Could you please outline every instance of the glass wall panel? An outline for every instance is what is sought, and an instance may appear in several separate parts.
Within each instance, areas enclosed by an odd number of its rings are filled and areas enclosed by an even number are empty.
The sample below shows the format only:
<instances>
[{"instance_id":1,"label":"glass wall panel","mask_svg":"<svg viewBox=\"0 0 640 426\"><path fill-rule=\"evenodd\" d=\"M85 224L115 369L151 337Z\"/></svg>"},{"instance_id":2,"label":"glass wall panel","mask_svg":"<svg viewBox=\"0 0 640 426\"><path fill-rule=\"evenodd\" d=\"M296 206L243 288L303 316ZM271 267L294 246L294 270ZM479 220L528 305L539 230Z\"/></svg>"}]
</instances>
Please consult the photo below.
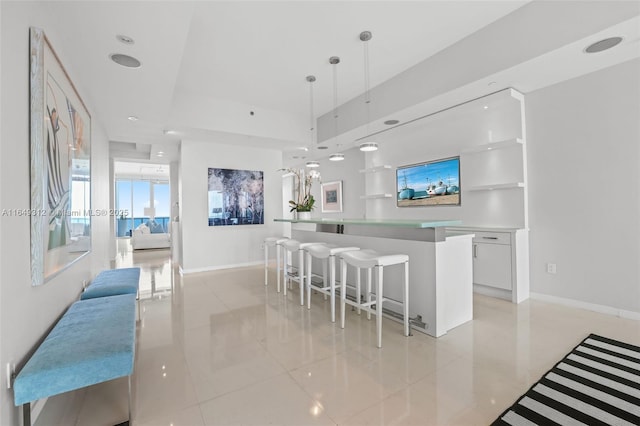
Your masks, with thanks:
<instances>
[{"instance_id":1,"label":"glass wall panel","mask_svg":"<svg viewBox=\"0 0 640 426\"><path fill-rule=\"evenodd\" d=\"M119 237L130 236L130 232L133 228L132 207L132 182L129 180L116 180L116 210L120 212L128 212L127 216L121 215L116 220L116 236Z\"/></svg>"},{"instance_id":2,"label":"glass wall panel","mask_svg":"<svg viewBox=\"0 0 640 426\"><path fill-rule=\"evenodd\" d=\"M128 214L117 218L116 227L116 233L117 237L131 236L132 230L137 228L141 224L145 223L155 216L155 221L162 225L164 232L169 232L169 228L171 217L170 186L168 182L153 182L145 180L116 179L116 210L122 212L127 212ZM149 209L153 204L154 210Z\"/></svg>"},{"instance_id":3,"label":"glass wall panel","mask_svg":"<svg viewBox=\"0 0 640 426\"><path fill-rule=\"evenodd\" d=\"M153 196L155 211L155 220L162 225L165 232L169 232L169 227L171 219L170 192L170 184L162 182L164 183L153 183Z\"/></svg>"}]
</instances>

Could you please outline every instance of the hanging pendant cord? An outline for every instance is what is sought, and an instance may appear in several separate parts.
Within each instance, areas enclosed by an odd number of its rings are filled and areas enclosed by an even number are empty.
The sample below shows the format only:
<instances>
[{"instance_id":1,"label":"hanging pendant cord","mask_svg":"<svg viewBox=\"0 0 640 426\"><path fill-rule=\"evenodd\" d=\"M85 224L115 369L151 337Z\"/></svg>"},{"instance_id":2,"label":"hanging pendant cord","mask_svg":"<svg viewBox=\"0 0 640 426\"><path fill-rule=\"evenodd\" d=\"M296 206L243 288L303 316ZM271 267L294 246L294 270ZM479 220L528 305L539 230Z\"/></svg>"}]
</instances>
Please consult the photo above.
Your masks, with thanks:
<instances>
[{"instance_id":1,"label":"hanging pendant cord","mask_svg":"<svg viewBox=\"0 0 640 426\"><path fill-rule=\"evenodd\" d=\"M333 78L333 106L334 128L334 138L337 144L338 132L338 116L339 118L338 109L338 86L337 65L340 61L339 57L334 56L329 59L330 64L332 64Z\"/></svg>"},{"instance_id":2,"label":"hanging pendant cord","mask_svg":"<svg viewBox=\"0 0 640 426\"><path fill-rule=\"evenodd\" d=\"M370 105L371 101L370 96L370 69L369 48L368 43L372 36L370 32L365 31L360 34L360 38L363 42L364 62L365 97L366 111L366 136L370 135L369 134L370 110Z\"/></svg>"},{"instance_id":3,"label":"hanging pendant cord","mask_svg":"<svg viewBox=\"0 0 640 426\"><path fill-rule=\"evenodd\" d=\"M306 81L309 82L309 103L310 101L309 108L310 114L309 118L310 140L311 147L314 143L314 139L313 135L314 129L314 105L313 88L313 84L316 80L315 76L311 75L306 77Z\"/></svg>"}]
</instances>

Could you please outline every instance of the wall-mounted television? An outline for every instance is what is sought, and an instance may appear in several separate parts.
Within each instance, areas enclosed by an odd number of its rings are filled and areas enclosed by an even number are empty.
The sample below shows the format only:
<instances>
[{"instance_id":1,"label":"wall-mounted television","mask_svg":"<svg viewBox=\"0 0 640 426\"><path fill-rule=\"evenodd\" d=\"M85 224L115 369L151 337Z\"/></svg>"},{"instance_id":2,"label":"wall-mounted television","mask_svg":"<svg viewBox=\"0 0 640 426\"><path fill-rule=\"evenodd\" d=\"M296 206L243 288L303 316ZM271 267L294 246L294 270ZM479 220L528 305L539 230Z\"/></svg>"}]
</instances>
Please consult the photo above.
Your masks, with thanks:
<instances>
[{"instance_id":1,"label":"wall-mounted television","mask_svg":"<svg viewBox=\"0 0 640 426\"><path fill-rule=\"evenodd\" d=\"M398 167L396 171L397 189L397 207L413 207L430 206L461 205L460 176L460 157L451 157L422 163Z\"/></svg>"}]
</instances>

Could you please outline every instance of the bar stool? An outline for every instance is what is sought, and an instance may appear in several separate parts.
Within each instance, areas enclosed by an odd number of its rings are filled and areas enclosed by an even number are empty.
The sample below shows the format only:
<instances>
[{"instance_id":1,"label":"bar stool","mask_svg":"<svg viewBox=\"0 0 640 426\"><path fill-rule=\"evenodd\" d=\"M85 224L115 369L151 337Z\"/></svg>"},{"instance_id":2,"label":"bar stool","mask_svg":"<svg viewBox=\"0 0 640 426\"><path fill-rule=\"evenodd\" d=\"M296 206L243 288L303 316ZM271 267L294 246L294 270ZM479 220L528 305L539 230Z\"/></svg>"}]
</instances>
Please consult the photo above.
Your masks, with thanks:
<instances>
[{"instance_id":1,"label":"bar stool","mask_svg":"<svg viewBox=\"0 0 640 426\"><path fill-rule=\"evenodd\" d=\"M268 256L269 247L276 247L276 258L277 266L276 264L277 274L277 292L280 292L280 276L281 262L280 258L281 252L281 244L289 238L286 237L267 237L264 241L264 263L265 285L266 287L268 284L268 264L269 254Z\"/></svg>"},{"instance_id":2,"label":"bar stool","mask_svg":"<svg viewBox=\"0 0 640 426\"><path fill-rule=\"evenodd\" d=\"M340 247L330 244L324 245L313 245L305 248L306 254L306 265L307 273L306 278L307 306L309 310L310 308L312 281L312 258L323 259L323 281L321 287L313 285L314 289L322 294L330 296L331 310L331 321L335 323L335 284L336 280L335 259L336 255L350 251L359 250L359 247ZM329 269L329 275L327 280L327 269Z\"/></svg>"},{"instance_id":3,"label":"bar stool","mask_svg":"<svg viewBox=\"0 0 640 426\"><path fill-rule=\"evenodd\" d=\"M341 290L341 328L345 326L345 303L366 311L369 319L371 313L376 314L377 342L377 347L382 348L382 310L384 301L403 306L404 335L409 337L409 257L405 254L381 254L372 250L360 250L341 253L341 265L342 269ZM385 266L404 264L404 279L403 302L383 297L383 270ZM355 301L347 300L346 293L347 264L357 268L356 295ZM361 302L360 287L360 269L367 269L368 273L366 297L366 302ZM377 269L377 274L375 294L371 293L371 272L373 268ZM371 308L375 304L375 309Z\"/></svg>"},{"instance_id":4,"label":"bar stool","mask_svg":"<svg viewBox=\"0 0 640 426\"><path fill-rule=\"evenodd\" d=\"M287 296L287 279L299 282L300 294L300 305L304 305L304 249L313 245L322 245L325 243L317 242L302 243L296 240L289 239L281 243L283 250L283 260L284 264L283 269L283 277L284 295ZM298 275L296 276L288 272L288 258L292 258L294 252L298 251Z\"/></svg>"}]
</instances>

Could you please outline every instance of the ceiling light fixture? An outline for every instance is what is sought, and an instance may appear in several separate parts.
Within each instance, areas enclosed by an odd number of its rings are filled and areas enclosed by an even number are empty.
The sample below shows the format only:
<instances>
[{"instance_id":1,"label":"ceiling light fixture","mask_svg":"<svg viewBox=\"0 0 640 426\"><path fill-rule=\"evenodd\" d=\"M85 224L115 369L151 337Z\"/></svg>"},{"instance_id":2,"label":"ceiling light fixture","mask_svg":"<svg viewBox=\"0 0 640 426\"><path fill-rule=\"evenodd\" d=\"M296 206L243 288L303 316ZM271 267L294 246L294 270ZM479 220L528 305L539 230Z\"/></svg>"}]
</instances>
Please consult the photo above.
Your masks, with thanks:
<instances>
[{"instance_id":1,"label":"ceiling light fixture","mask_svg":"<svg viewBox=\"0 0 640 426\"><path fill-rule=\"evenodd\" d=\"M134 122L139 120L140 119L136 116L132 116L134 115L127 117L129 121L133 121Z\"/></svg>"},{"instance_id":2,"label":"ceiling light fixture","mask_svg":"<svg viewBox=\"0 0 640 426\"><path fill-rule=\"evenodd\" d=\"M316 168L320 166L319 162L317 161L307 161L306 163L306 167L312 168Z\"/></svg>"},{"instance_id":3,"label":"ceiling light fixture","mask_svg":"<svg viewBox=\"0 0 640 426\"><path fill-rule=\"evenodd\" d=\"M318 146L317 149L320 150L325 150L329 148L326 146Z\"/></svg>"},{"instance_id":4,"label":"ceiling light fixture","mask_svg":"<svg viewBox=\"0 0 640 426\"><path fill-rule=\"evenodd\" d=\"M373 142L363 142L365 143L361 143L359 146L360 151L368 152L375 151L379 148L378 147L377 143Z\"/></svg>"},{"instance_id":5,"label":"ceiling light fixture","mask_svg":"<svg viewBox=\"0 0 640 426\"><path fill-rule=\"evenodd\" d=\"M390 119L390 120L383 121L385 125L395 125L399 123L399 120L394 119Z\"/></svg>"},{"instance_id":6,"label":"ceiling light fixture","mask_svg":"<svg viewBox=\"0 0 640 426\"><path fill-rule=\"evenodd\" d=\"M372 33L369 31L364 31L360 33L359 39L363 42L364 59L365 92L366 116L366 138L369 134L370 110L370 88L369 55L368 41L372 39ZM362 142L359 147L361 151L370 152L378 149L377 143L373 142Z\"/></svg>"},{"instance_id":7,"label":"ceiling light fixture","mask_svg":"<svg viewBox=\"0 0 640 426\"><path fill-rule=\"evenodd\" d=\"M337 143L338 139L338 94L337 71L337 66L340 62L340 58L337 56L333 56L329 58L329 62L332 66L333 80L333 105L334 127L334 141L336 142L336 146L341 146ZM337 153L330 156L330 161L339 161L344 160L344 154Z\"/></svg>"},{"instance_id":8,"label":"ceiling light fixture","mask_svg":"<svg viewBox=\"0 0 640 426\"><path fill-rule=\"evenodd\" d=\"M593 43L584 49L584 53L596 53L604 51L614 47L620 43L624 39L621 37L609 37L611 38L604 39Z\"/></svg>"},{"instance_id":9,"label":"ceiling light fixture","mask_svg":"<svg viewBox=\"0 0 640 426\"><path fill-rule=\"evenodd\" d=\"M122 66L129 68L137 68L141 67L141 62L137 59L131 56L119 53L115 53L110 55L110 59L116 63Z\"/></svg>"},{"instance_id":10,"label":"ceiling light fixture","mask_svg":"<svg viewBox=\"0 0 640 426\"><path fill-rule=\"evenodd\" d=\"M167 135L174 135L178 134L178 132L174 130L164 130L164 134Z\"/></svg>"}]
</instances>

